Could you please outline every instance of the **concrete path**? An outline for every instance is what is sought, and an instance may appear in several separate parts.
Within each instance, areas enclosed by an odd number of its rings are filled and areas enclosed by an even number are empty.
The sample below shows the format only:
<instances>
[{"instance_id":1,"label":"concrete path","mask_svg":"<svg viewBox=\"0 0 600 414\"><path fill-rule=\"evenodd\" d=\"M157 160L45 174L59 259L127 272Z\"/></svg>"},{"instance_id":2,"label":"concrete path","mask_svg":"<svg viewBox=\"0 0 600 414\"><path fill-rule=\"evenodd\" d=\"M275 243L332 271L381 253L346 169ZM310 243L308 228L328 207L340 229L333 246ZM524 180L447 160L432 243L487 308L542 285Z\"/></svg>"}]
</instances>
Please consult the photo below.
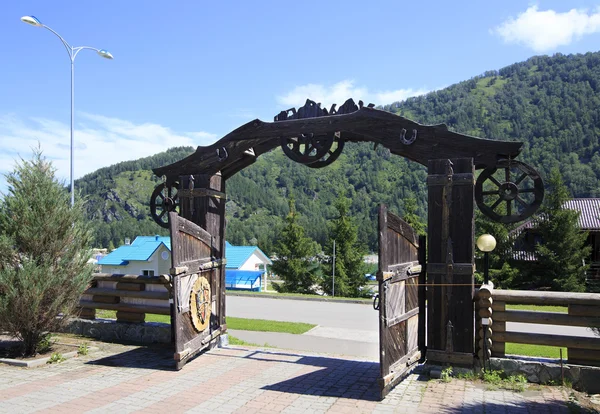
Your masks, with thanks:
<instances>
[{"instance_id":1,"label":"concrete path","mask_svg":"<svg viewBox=\"0 0 600 414\"><path fill-rule=\"evenodd\" d=\"M279 348L283 350L289 350L315 352L326 354L340 354L368 359L375 362L379 362L379 345L378 341L370 342L346 339L329 336L321 336L311 335L312 331L302 335L270 332L258 332L234 330L228 329L230 335L250 343L263 346Z\"/></svg>"},{"instance_id":2,"label":"concrete path","mask_svg":"<svg viewBox=\"0 0 600 414\"><path fill-rule=\"evenodd\" d=\"M172 350L106 344L96 353L36 369L22 369L0 364L0 413L128 413L137 412L162 414L166 413L389 413L569 413L573 405L569 401L569 390L557 387L532 386L522 394L501 390L488 390L480 384L458 380L446 383L412 374L382 401L378 400L377 380L379 368L377 363L343 357L269 350L250 347L232 347L213 350L192 360L180 371L173 371Z\"/></svg>"}]
</instances>

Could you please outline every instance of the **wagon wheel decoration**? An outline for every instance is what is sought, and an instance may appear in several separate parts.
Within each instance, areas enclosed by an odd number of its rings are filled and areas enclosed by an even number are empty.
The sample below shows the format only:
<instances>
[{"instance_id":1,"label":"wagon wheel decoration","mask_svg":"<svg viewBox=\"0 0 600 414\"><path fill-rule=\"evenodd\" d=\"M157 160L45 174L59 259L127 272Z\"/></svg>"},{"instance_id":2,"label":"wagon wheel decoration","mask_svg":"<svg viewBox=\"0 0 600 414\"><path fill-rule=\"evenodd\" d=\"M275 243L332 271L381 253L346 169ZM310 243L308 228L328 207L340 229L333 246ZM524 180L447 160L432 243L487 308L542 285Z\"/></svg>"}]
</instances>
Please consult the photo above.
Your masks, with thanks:
<instances>
[{"instance_id":1,"label":"wagon wheel decoration","mask_svg":"<svg viewBox=\"0 0 600 414\"><path fill-rule=\"evenodd\" d=\"M515 223L526 219L536 212L542 203L544 194L544 185L541 177L537 171L528 165L518 161L507 159L498 160L496 167L486 168L478 177L475 188L475 196L478 207L485 215L498 222L505 223ZM491 184L484 189L484 182ZM501 209L505 205L505 212ZM496 210L500 207L500 211Z\"/></svg>"},{"instance_id":2,"label":"wagon wheel decoration","mask_svg":"<svg viewBox=\"0 0 600 414\"><path fill-rule=\"evenodd\" d=\"M324 157L327 155L333 144L335 137L334 133L320 135L316 135L311 133L301 134L296 137L282 137L280 140L281 146L285 154L292 160L302 164L309 164L320 161Z\"/></svg>"},{"instance_id":3,"label":"wagon wheel decoration","mask_svg":"<svg viewBox=\"0 0 600 414\"><path fill-rule=\"evenodd\" d=\"M208 327L211 314L211 290L209 282L204 276L200 276L194 284L190 296L190 315L192 324L198 332L202 332Z\"/></svg>"},{"instance_id":4,"label":"wagon wheel decoration","mask_svg":"<svg viewBox=\"0 0 600 414\"><path fill-rule=\"evenodd\" d=\"M334 141L330 148L322 158L317 161L307 164L306 165L311 168L321 168L329 165L335 161L341 154L343 150L345 141L337 131L334 135Z\"/></svg>"},{"instance_id":5,"label":"wagon wheel decoration","mask_svg":"<svg viewBox=\"0 0 600 414\"><path fill-rule=\"evenodd\" d=\"M179 200L177 190L179 183L176 182L170 183L165 183L158 185L154 190L151 196L150 203L151 216L158 225L164 228L169 228L168 214L169 212L178 211L179 207Z\"/></svg>"}]
</instances>

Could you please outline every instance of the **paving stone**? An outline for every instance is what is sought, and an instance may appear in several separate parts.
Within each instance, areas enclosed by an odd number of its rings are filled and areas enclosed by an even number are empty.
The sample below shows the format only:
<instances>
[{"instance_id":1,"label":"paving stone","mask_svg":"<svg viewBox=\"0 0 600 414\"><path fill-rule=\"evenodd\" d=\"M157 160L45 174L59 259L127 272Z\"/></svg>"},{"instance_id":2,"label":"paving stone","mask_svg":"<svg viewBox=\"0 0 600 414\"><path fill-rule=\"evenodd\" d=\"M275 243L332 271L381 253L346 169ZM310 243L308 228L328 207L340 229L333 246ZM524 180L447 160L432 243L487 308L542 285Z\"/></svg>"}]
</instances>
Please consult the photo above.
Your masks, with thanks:
<instances>
[{"instance_id":1,"label":"paving stone","mask_svg":"<svg viewBox=\"0 0 600 414\"><path fill-rule=\"evenodd\" d=\"M424 381L415 373L410 375L382 401L377 400L378 363L370 361L354 361L344 357L282 352L252 348L244 349L218 348L196 358L179 371L172 370L172 354L169 350L118 345L109 345L91 358L76 358L60 364L28 370L0 365L0 413L27 413L45 409L49 412L138 412L161 413L173 411L261 413L274 412L296 413L317 412L383 412L432 412L436 414L466 412L525 412L529 411L567 412L568 394L558 388L541 387L543 391L518 394L503 390L489 391L478 385L462 380L445 383L436 380Z\"/></svg>"}]
</instances>

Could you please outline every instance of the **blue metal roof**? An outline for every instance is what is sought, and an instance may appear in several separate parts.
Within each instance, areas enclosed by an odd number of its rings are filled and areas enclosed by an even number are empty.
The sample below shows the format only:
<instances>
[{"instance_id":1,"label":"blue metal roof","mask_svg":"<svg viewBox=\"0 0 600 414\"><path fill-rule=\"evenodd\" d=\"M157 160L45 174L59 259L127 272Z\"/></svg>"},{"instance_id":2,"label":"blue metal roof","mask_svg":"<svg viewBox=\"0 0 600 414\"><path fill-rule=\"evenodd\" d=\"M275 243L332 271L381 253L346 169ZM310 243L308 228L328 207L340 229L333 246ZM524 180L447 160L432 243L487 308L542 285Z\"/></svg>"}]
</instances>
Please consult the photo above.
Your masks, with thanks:
<instances>
[{"instance_id":1,"label":"blue metal roof","mask_svg":"<svg viewBox=\"0 0 600 414\"><path fill-rule=\"evenodd\" d=\"M110 265L123 266L128 264L131 260L140 261L148 261L162 243L170 252L171 248L171 242L170 237L158 236L138 236L131 245L125 245L121 246L109 254L98 261L98 265Z\"/></svg>"},{"instance_id":2,"label":"blue metal roof","mask_svg":"<svg viewBox=\"0 0 600 414\"><path fill-rule=\"evenodd\" d=\"M235 289L243 289L260 290L261 284L260 284L262 273L263 275L264 271L250 271L236 270L226 269L225 276L225 284L226 288Z\"/></svg>"},{"instance_id":3,"label":"blue metal roof","mask_svg":"<svg viewBox=\"0 0 600 414\"><path fill-rule=\"evenodd\" d=\"M226 247L226 258L227 262L226 265L226 269L236 269L243 265L258 247L254 246L233 246L231 245Z\"/></svg>"},{"instance_id":4,"label":"blue metal roof","mask_svg":"<svg viewBox=\"0 0 600 414\"><path fill-rule=\"evenodd\" d=\"M171 241L170 237L154 236L138 236L131 245L123 245L98 261L98 265L103 265L126 266L131 260L142 261L147 261L161 244L164 244L169 251L171 250ZM257 246L234 246L226 241L226 261L227 259L226 269L237 269L245 263L256 250L268 258Z\"/></svg>"}]
</instances>

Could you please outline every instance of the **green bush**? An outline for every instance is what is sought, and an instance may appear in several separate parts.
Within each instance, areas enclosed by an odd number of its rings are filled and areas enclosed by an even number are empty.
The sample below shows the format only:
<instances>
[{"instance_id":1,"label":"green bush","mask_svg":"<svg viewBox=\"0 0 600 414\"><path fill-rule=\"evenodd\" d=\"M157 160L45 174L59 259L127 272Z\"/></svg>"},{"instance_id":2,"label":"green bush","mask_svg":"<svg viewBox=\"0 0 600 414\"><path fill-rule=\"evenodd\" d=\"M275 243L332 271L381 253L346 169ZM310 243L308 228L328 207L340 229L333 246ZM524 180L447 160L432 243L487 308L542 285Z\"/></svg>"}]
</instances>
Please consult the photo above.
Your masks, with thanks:
<instances>
[{"instance_id":1,"label":"green bush","mask_svg":"<svg viewBox=\"0 0 600 414\"><path fill-rule=\"evenodd\" d=\"M8 193L0 198L0 326L22 341L24 355L35 355L45 344L48 333L58 330L73 312L80 296L91 280L92 267L86 263L90 256L91 234L83 214L83 201L79 200L71 208L69 195L65 188L55 177L55 170L50 162L43 158L40 150L35 150L33 160L19 162L12 173L7 175Z\"/></svg>"},{"instance_id":2,"label":"green bush","mask_svg":"<svg viewBox=\"0 0 600 414\"><path fill-rule=\"evenodd\" d=\"M60 353L53 353L47 362L47 364L51 364L58 363L65 361L67 359Z\"/></svg>"}]
</instances>

